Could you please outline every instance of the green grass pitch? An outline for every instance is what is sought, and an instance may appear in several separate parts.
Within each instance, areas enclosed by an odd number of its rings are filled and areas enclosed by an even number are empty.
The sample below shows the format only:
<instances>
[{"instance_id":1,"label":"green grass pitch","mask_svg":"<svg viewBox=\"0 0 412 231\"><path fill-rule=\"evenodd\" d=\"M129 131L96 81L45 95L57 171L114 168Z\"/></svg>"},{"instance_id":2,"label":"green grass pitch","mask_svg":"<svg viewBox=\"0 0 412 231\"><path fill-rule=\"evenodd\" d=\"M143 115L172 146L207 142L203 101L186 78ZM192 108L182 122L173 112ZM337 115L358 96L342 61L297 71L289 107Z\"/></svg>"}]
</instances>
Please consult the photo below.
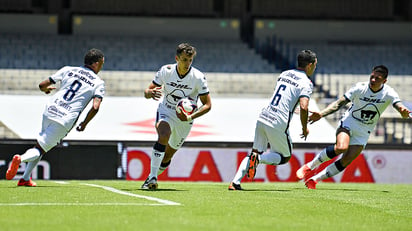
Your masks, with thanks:
<instances>
[{"instance_id":1,"label":"green grass pitch","mask_svg":"<svg viewBox=\"0 0 412 231\"><path fill-rule=\"evenodd\" d=\"M242 183L243 191L227 191L228 183L159 182L159 189L155 191L140 191L141 182L119 180L107 181L100 180L88 181L51 181L37 180L38 188L16 187L17 181L0 180L0 230L100 230L191 230L234 230L238 231L249 230L371 230L412 230L412 185L400 184L344 184L318 183L318 190L307 190L302 183Z\"/></svg>"}]
</instances>

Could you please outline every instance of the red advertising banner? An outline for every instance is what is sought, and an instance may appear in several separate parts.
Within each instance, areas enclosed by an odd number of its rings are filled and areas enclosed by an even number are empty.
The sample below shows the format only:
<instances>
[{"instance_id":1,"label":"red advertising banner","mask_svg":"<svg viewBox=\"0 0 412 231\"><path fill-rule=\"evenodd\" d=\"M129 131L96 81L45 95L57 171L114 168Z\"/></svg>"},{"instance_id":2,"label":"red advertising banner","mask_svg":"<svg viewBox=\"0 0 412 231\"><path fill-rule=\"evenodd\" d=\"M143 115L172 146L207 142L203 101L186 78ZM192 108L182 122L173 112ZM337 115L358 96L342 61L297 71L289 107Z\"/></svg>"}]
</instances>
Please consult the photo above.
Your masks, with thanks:
<instances>
[{"instance_id":1,"label":"red advertising banner","mask_svg":"<svg viewBox=\"0 0 412 231\"><path fill-rule=\"evenodd\" d=\"M159 180L170 181L195 181L218 182L230 182L234 176L238 166L242 160L248 153L249 149L229 148L186 148L184 147L176 153L169 168L159 176ZM366 150L356 159L340 174L324 181L338 183L342 182L377 183L412 183L411 175L412 155L412 151L378 150ZM298 149L293 151L293 156L287 164L278 166L266 165L262 164L258 166L254 182L295 182L299 180L295 177L295 173L301 165L313 159L319 150L312 149L308 150ZM144 181L150 171L150 162L151 148L134 148L132 147L127 149L127 168L126 180ZM321 165L315 172L319 172L336 159L333 159ZM249 181L246 177L242 180L245 182Z\"/></svg>"}]
</instances>

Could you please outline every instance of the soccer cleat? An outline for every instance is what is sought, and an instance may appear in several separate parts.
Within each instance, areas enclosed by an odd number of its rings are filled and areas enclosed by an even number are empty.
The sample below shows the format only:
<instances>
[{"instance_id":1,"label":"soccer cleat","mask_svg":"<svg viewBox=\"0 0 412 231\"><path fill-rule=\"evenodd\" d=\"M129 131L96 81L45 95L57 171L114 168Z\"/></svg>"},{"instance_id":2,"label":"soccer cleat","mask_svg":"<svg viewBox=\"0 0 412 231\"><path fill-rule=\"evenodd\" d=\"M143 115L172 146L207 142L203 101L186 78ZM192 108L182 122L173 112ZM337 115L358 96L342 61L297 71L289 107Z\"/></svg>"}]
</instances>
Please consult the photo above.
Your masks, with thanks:
<instances>
[{"instance_id":1,"label":"soccer cleat","mask_svg":"<svg viewBox=\"0 0 412 231\"><path fill-rule=\"evenodd\" d=\"M247 176L249 179L253 179L255 177L256 171L257 166L259 162L258 158L258 154L254 152L252 152L249 158L249 167L247 172Z\"/></svg>"},{"instance_id":2,"label":"soccer cleat","mask_svg":"<svg viewBox=\"0 0 412 231\"><path fill-rule=\"evenodd\" d=\"M149 176L145 181L141 187L141 189L150 190L156 190L158 186L157 182L157 178L155 177L153 177L149 179Z\"/></svg>"},{"instance_id":3,"label":"soccer cleat","mask_svg":"<svg viewBox=\"0 0 412 231\"><path fill-rule=\"evenodd\" d=\"M14 155L11 163L6 173L6 179L9 180L13 179L15 175L16 175L19 168L19 166L21 162L21 156L16 154L17 155Z\"/></svg>"},{"instance_id":4,"label":"soccer cleat","mask_svg":"<svg viewBox=\"0 0 412 231\"><path fill-rule=\"evenodd\" d=\"M296 171L296 174L297 178L301 180L301 179L305 179L311 171L311 169L307 166L309 165L305 164L303 166Z\"/></svg>"},{"instance_id":5,"label":"soccer cleat","mask_svg":"<svg viewBox=\"0 0 412 231\"><path fill-rule=\"evenodd\" d=\"M240 184L238 184L231 182L228 188L228 190L234 190L232 191L239 190L244 190L242 189Z\"/></svg>"},{"instance_id":6,"label":"soccer cleat","mask_svg":"<svg viewBox=\"0 0 412 231\"><path fill-rule=\"evenodd\" d=\"M310 179L306 181L305 184L308 189L316 189L316 187L317 181L313 180L314 179Z\"/></svg>"},{"instance_id":7,"label":"soccer cleat","mask_svg":"<svg viewBox=\"0 0 412 231\"><path fill-rule=\"evenodd\" d=\"M23 178L21 179L20 179L17 185L20 186L34 187L38 186L37 185L34 181L33 182L31 178L27 181L26 182Z\"/></svg>"}]
</instances>

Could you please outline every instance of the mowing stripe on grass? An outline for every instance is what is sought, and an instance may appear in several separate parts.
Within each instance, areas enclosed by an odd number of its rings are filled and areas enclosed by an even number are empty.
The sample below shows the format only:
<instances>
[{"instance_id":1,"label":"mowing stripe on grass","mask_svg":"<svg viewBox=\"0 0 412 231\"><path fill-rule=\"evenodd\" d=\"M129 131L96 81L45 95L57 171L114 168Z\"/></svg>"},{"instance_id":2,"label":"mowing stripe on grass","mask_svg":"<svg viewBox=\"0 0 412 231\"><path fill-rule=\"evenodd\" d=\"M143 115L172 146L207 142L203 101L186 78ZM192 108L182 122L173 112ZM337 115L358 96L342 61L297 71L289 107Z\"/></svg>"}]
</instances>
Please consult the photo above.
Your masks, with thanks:
<instances>
[{"instance_id":1,"label":"mowing stripe on grass","mask_svg":"<svg viewBox=\"0 0 412 231\"><path fill-rule=\"evenodd\" d=\"M101 188L111 192L129 196L134 197L141 198L152 201L155 201L162 204L167 205L182 205L179 203L158 198L141 195L125 192L117 189L106 186L104 186L93 184L89 184L85 183L82 185L86 185L88 186Z\"/></svg>"}]
</instances>

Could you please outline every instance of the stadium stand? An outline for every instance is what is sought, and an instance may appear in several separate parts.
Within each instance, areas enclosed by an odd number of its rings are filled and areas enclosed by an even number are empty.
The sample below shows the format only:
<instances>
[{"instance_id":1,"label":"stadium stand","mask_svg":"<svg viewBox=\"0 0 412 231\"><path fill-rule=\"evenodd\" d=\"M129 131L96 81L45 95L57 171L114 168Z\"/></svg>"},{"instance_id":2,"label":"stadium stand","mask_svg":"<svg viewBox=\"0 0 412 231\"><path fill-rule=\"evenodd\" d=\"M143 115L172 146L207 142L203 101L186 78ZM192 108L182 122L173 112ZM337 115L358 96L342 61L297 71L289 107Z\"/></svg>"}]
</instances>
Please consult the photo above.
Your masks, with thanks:
<instances>
[{"instance_id":1,"label":"stadium stand","mask_svg":"<svg viewBox=\"0 0 412 231\"><path fill-rule=\"evenodd\" d=\"M3 49L0 52L1 57L0 68L23 69L56 69L66 65L78 65L83 62L79 59L88 48L95 47L103 50L107 59L104 69L108 70L131 71L155 71L159 69L161 64L170 63L174 63L174 50L178 43L183 42L176 39L160 38L150 38L131 36L117 36L75 35L68 36L64 35L22 34L5 34L0 37L0 45ZM250 73L272 73L276 70L274 65L265 60L252 49L238 39L220 40L208 40L192 39L188 41L198 49L198 56L195 60L194 65L199 67L202 71L209 72Z\"/></svg>"}]
</instances>

